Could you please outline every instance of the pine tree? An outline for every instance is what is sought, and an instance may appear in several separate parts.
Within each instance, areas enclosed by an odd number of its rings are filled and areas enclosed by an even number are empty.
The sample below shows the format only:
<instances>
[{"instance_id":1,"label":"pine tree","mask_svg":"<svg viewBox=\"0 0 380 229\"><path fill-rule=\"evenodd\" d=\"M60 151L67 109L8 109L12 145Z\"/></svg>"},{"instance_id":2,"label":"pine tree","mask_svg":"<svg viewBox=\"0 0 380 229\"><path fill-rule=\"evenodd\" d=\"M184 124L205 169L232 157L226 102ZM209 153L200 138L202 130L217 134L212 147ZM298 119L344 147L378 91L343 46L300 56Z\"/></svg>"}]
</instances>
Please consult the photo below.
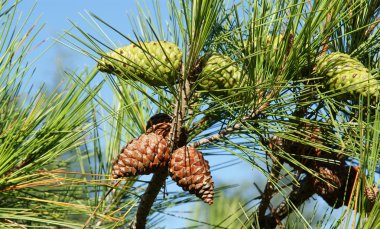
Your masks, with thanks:
<instances>
[{"instance_id":1,"label":"pine tree","mask_svg":"<svg viewBox=\"0 0 380 229\"><path fill-rule=\"evenodd\" d=\"M38 200L57 210L56 220L45 221L43 213L35 214L34 222L66 226L119 227L143 228L155 226L159 219L155 217L166 208L200 199L209 204L218 203L218 193L224 190L213 183L212 158L200 152L208 151L230 153L266 176L266 184L250 187L258 190L258 196L252 197L256 202L249 208L245 207L250 203L242 203L241 214L230 214L244 227L260 228L293 227L292 222L298 222L304 228L315 226L374 228L380 223L377 182L375 178L379 155L380 116L379 89L380 57L379 0L288 1L246 0L229 3L219 0L206 0L180 1L168 0L168 18L153 19L148 15L163 15L157 5L154 13L139 12L138 20L130 20L135 35L128 36L94 14L87 15L95 32L73 25L81 35L68 31L62 42L78 50L98 62L93 71L71 76L78 86L70 87L70 93L43 100L37 100L25 110L5 109L7 120L1 136L24 136L13 141L13 146L4 140L1 144L6 159L0 168L0 195L16 195L15 191L30 175L42 180L41 169L46 169L45 164L63 153L75 149L79 158L84 157L90 161L86 168L82 168L79 176L61 178L65 189L57 198L47 197ZM311 217L306 217L305 203L317 196L333 209L345 206L338 219L332 219L328 211L316 224ZM105 81L111 86L117 105L109 104L97 93ZM159 197L168 177L186 191ZM2 225L27 224L30 219L9 215L0 219ZM116 46L104 32L110 30L122 36L124 45ZM85 210L74 220L64 208L68 206L72 208L80 206ZM212 219L209 223L198 221L212 227L218 227L215 222L223 223L226 216L224 211L220 220ZM23 121L14 122L19 116L36 125L26 129ZM146 186L137 175L153 174ZM104 79L94 88L89 87L95 76ZM29 195L20 206L38 201ZM14 89L7 92L10 98L16 98ZM88 132L93 140L82 140ZM83 191L85 196L67 195ZM70 178L84 185L75 186ZM52 170L42 175L54 176ZM52 116L43 110L52 110ZM99 109L108 115L99 115Z\"/></svg>"}]
</instances>

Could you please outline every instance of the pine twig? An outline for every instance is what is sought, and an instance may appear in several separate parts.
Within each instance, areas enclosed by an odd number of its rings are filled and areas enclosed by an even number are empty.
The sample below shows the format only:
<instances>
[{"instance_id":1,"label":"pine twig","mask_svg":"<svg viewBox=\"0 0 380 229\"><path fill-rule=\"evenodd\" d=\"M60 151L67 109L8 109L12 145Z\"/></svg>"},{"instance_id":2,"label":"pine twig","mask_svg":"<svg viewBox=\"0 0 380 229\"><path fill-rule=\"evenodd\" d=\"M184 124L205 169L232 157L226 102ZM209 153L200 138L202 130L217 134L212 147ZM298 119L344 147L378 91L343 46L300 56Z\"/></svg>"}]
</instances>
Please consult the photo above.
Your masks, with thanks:
<instances>
[{"instance_id":1,"label":"pine twig","mask_svg":"<svg viewBox=\"0 0 380 229\"><path fill-rule=\"evenodd\" d=\"M368 29L367 31L366 29L365 36L368 37L369 37L372 32L377 26L380 22L380 17L378 17L378 19L377 17L375 21Z\"/></svg>"},{"instance_id":2,"label":"pine twig","mask_svg":"<svg viewBox=\"0 0 380 229\"><path fill-rule=\"evenodd\" d=\"M323 55L328 51L329 47L329 41L330 37L328 36L324 39L323 44L322 50L320 55ZM327 16L325 24L325 26L329 23L331 22L331 13L328 13Z\"/></svg>"}]
</instances>

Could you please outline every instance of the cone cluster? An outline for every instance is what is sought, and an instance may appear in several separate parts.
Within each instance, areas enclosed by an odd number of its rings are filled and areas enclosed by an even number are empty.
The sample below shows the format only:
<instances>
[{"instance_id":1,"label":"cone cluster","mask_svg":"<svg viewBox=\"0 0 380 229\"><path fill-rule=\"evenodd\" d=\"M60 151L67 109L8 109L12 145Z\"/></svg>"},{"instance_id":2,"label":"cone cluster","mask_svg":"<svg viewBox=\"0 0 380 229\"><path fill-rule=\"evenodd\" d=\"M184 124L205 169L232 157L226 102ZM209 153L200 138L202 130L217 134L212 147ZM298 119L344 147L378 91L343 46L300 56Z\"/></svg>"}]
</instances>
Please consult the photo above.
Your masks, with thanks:
<instances>
[{"instance_id":1,"label":"cone cluster","mask_svg":"<svg viewBox=\"0 0 380 229\"><path fill-rule=\"evenodd\" d=\"M114 73L124 78L129 79L131 78L135 80L144 81L150 85L155 86L161 86L172 85L174 84L181 67L182 61L182 52L176 44L164 41L155 41L151 42L140 42L136 44L132 44L119 48L107 53L101 59L98 64L99 71L110 73Z\"/></svg>"},{"instance_id":2,"label":"cone cluster","mask_svg":"<svg viewBox=\"0 0 380 229\"><path fill-rule=\"evenodd\" d=\"M232 89L237 89L244 86L245 81L240 68L233 62L231 58L218 54L210 54L202 58L202 63L203 67L201 72L199 75L200 80L199 82L199 86L206 91L211 94L217 96L230 96L237 91Z\"/></svg>"},{"instance_id":3,"label":"cone cluster","mask_svg":"<svg viewBox=\"0 0 380 229\"><path fill-rule=\"evenodd\" d=\"M171 146L169 136L172 118L168 115L164 114L158 114L151 117L147 124L147 129L146 133L128 143L126 146L122 148L121 152L113 163L112 172L112 178L117 179L123 177L133 176L153 173L164 168L168 169L172 178L179 186L193 194L194 194L208 204L212 204L214 192L213 190L214 184L210 172L208 161L204 159L202 153L191 147L182 147L176 150L171 154Z\"/></svg>"},{"instance_id":4,"label":"cone cluster","mask_svg":"<svg viewBox=\"0 0 380 229\"><path fill-rule=\"evenodd\" d=\"M317 61L315 69L316 74L324 79L326 86L326 90L334 90L346 93L353 95L362 95L366 97L370 97L375 96L379 94L380 84L364 65L356 59L351 57L346 54L338 52L333 52L333 53L320 57Z\"/></svg>"}]
</instances>

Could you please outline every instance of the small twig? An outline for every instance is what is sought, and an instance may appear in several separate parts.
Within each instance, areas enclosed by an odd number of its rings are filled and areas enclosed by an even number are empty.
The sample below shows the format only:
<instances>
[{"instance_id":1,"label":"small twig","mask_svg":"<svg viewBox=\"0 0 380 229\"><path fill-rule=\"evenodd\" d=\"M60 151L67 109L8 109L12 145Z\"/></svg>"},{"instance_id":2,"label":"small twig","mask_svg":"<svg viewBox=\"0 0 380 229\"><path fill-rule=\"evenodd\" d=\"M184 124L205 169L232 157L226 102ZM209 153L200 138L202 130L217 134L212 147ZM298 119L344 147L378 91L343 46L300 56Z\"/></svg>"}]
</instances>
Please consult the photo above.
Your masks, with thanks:
<instances>
[{"instance_id":1,"label":"small twig","mask_svg":"<svg viewBox=\"0 0 380 229\"><path fill-rule=\"evenodd\" d=\"M369 36L376 27L380 22L380 17L376 18L375 22L371 25L365 33L365 36L368 37L369 37Z\"/></svg>"},{"instance_id":2,"label":"small twig","mask_svg":"<svg viewBox=\"0 0 380 229\"><path fill-rule=\"evenodd\" d=\"M329 43L329 38L331 37L327 36L323 42L323 46L322 51L320 55L322 55L326 53L329 48L328 41ZM325 26L329 23L330 23L331 19L331 13L328 13L327 16Z\"/></svg>"},{"instance_id":3,"label":"small twig","mask_svg":"<svg viewBox=\"0 0 380 229\"><path fill-rule=\"evenodd\" d=\"M271 208L271 212L275 219L277 225L280 229L284 229L285 227L281 221L281 219L277 216L276 212L276 208Z\"/></svg>"},{"instance_id":4,"label":"small twig","mask_svg":"<svg viewBox=\"0 0 380 229\"><path fill-rule=\"evenodd\" d=\"M184 98L182 99L186 100L182 103L183 107L183 112L185 112L187 108L187 111L189 116L192 116L194 111L193 110L192 106L188 106L189 104L191 89L191 81L190 83L189 78L188 76L185 80L184 84Z\"/></svg>"}]
</instances>

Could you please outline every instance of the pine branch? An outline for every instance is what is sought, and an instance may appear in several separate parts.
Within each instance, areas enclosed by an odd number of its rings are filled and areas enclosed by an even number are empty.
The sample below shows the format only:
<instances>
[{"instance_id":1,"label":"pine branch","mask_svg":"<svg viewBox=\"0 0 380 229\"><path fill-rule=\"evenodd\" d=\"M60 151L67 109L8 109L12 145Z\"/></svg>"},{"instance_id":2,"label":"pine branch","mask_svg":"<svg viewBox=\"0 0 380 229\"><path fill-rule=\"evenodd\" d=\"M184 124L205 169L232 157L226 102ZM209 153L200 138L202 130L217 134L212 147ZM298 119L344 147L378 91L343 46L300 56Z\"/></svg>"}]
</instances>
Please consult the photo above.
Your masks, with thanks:
<instances>
[{"instance_id":1,"label":"pine branch","mask_svg":"<svg viewBox=\"0 0 380 229\"><path fill-rule=\"evenodd\" d=\"M152 206L161 188L164 184L165 180L168 175L168 168L166 167L155 173L154 174L146 190L141 199L135 218L132 222L130 226L130 228L135 229L141 229L145 228L146 223L147 219L148 216Z\"/></svg>"},{"instance_id":2,"label":"pine branch","mask_svg":"<svg viewBox=\"0 0 380 229\"><path fill-rule=\"evenodd\" d=\"M276 156L272 155L271 157L273 162L272 168L263 193L262 195L262 199L258 209L258 213L259 221L264 221L265 217L265 213L268 208L270 204L270 200L271 200L276 190L274 183L274 182L278 181L278 180L282 166L282 164L278 159Z\"/></svg>"}]
</instances>

